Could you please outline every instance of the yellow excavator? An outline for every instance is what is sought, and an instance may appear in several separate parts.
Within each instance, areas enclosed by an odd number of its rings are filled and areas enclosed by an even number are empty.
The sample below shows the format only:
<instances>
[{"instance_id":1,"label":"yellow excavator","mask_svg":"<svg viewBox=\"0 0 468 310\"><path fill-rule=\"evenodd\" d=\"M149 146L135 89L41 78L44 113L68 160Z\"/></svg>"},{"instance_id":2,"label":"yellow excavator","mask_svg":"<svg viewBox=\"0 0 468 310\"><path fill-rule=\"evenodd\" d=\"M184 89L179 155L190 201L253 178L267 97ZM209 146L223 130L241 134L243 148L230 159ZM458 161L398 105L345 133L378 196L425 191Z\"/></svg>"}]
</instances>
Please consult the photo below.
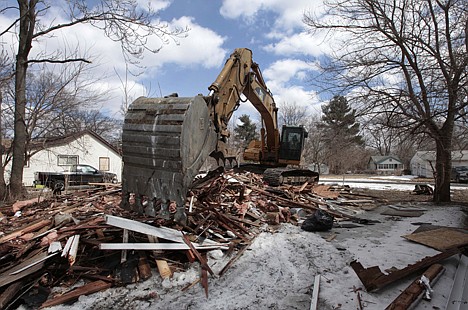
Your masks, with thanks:
<instances>
[{"instance_id":1,"label":"yellow excavator","mask_svg":"<svg viewBox=\"0 0 468 310\"><path fill-rule=\"evenodd\" d=\"M164 98L151 98L141 97L135 100L129 107L125 117L122 138L123 167L122 180L122 206L127 209L132 208L139 212L154 216L155 212L154 202L161 203L160 217L169 218L169 207L171 203L178 207L173 220L185 223L185 201L189 187L205 161L210 155L219 160L229 158L231 151L225 146L229 135L228 124L232 115L242 102L249 100L259 112L262 119L262 127L259 141L251 141L244 153L244 160L256 162L265 167L264 180L273 185L278 185L284 182L292 183L318 181L318 174L307 169L286 169L287 165L299 165L307 132L303 126L283 126L280 136L277 121L277 108L273 98L265 83L257 63L253 62L251 49L237 47L231 55L216 79L209 87L208 96L179 97L175 94ZM129 198L134 193L134 202L130 205ZM247 99L241 98L242 93Z\"/></svg>"}]
</instances>

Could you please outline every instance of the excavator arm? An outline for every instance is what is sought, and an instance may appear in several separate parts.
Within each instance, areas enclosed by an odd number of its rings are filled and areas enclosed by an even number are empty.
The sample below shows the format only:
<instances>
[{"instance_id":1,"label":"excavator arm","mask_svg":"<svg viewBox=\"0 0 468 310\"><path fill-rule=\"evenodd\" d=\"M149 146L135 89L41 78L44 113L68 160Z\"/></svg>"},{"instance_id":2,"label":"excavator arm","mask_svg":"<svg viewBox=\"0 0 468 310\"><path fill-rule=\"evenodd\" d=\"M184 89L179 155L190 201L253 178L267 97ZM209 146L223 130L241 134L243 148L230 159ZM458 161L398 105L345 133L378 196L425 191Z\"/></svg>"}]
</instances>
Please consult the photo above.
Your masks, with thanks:
<instances>
[{"instance_id":1,"label":"excavator arm","mask_svg":"<svg viewBox=\"0 0 468 310\"><path fill-rule=\"evenodd\" d=\"M261 149L261 154L258 160L265 163L277 163L280 137L277 122L277 108L273 98L265 83L259 67L257 63L253 62L251 50L244 48L237 48L231 55L224 67L216 79L209 87L211 100L214 110L214 117L215 125L219 132L221 142L226 140L229 137L228 126L229 121L233 113L242 101L241 94L245 95L246 99L250 101L260 114L262 118ZM222 143L218 143L217 149L223 149Z\"/></svg>"}]
</instances>

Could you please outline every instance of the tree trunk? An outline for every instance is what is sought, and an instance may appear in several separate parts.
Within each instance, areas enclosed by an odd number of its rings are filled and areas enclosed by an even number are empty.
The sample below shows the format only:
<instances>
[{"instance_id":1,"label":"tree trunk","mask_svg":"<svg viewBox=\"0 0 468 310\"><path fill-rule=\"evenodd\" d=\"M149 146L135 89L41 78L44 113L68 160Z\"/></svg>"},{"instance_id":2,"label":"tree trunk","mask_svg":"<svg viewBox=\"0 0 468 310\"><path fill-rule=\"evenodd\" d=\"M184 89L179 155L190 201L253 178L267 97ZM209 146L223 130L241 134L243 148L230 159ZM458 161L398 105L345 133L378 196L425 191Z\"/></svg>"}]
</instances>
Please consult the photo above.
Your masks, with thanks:
<instances>
[{"instance_id":1,"label":"tree trunk","mask_svg":"<svg viewBox=\"0 0 468 310\"><path fill-rule=\"evenodd\" d=\"M451 162L451 139L442 139L441 141L437 141L436 156L436 165L435 169L436 173L435 178L435 188L433 197L433 201L437 203L451 202L450 188L451 168L452 163Z\"/></svg>"},{"instance_id":2,"label":"tree trunk","mask_svg":"<svg viewBox=\"0 0 468 310\"><path fill-rule=\"evenodd\" d=\"M3 144L3 129L1 120L2 118L2 106L3 98L1 90L0 91L0 204L6 197L7 190L6 185L4 174L4 168L3 163L4 165L5 156L4 154L5 152Z\"/></svg>"},{"instance_id":3,"label":"tree trunk","mask_svg":"<svg viewBox=\"0 0 468 310\"><path fill-rule=\"evenodd\" d=\"M18 1L19 5L21 19L20 20L19 42L16 60L15 89L15 102L14 125L13 154L11 175L10 178L10 194L12 198L19 197L23 194L23 171L25 163L25 159L27 135L25 118L26 98L26 78L28 63L28 56L32 46L32 40L34 31L36 14L35 7L38 0L22 0Z\"/></svg>"}]
</instances>

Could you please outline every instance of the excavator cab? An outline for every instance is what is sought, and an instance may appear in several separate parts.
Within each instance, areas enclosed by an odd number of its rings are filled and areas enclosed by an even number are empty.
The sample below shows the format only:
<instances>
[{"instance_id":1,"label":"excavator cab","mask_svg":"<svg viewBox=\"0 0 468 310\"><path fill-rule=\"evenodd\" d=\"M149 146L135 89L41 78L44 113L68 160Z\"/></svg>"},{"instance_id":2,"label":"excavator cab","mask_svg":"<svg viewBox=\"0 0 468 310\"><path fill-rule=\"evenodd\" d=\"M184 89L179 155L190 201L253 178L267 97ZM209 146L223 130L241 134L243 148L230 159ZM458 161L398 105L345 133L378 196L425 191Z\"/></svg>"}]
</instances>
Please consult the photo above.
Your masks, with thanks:
<instances>
[{"instance_id":1,"label":"excavator cab","mask_svg":"<svg viewBox=\"0 0 468 310\"><path fill-rule=\"evenodd\" d=\"M284 164L299 165L301 158L302 151L304 147L305 139L309 134L303 126L290 126L284 125L282 128L282 132L280 144L279 155L279 163Z\"/></svg>"}]
</instances>

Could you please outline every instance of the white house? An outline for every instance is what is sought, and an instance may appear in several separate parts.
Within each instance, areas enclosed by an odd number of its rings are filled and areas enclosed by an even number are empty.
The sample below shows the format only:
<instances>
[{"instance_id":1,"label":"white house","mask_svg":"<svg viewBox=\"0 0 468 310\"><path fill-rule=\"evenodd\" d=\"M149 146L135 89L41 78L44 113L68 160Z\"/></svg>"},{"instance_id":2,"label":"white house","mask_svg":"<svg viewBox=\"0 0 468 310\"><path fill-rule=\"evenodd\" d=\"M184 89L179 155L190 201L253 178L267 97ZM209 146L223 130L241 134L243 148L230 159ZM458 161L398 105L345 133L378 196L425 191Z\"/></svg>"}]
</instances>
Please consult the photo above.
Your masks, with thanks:
<instances>
[{"instance_id":1,"label":"white house","mask_svg":"<svg viewBox=\"0 0 468 310\"><path fill-rule=\"evenodd\" d=\"M418 151L413 157L410 162L412 175L416 175L422 177L433 178L433 172L435 168L436 156L436 151ZM456 151L452 151L452 167L463 166L468 166L468 150L463 151L460 150Z\"/></svg>"},{"instance_id":2,"label":"white house","mask_svg":"<svg viewBox=\"0 0 468 310\"><path fill-rule=\"evenodd\" d=\"M398 157L393 155L386 156L371 156L368 163L368 169L373 172L378 174L393 175L400 175L404 169L404 165Z\"/></svg>"},{"instance_id":3,"label":"white house","mask_svg":"<svg viewBox=\"0 0 468 310\"><path fill-rule=\"evenodd\" d=\"M121 180L122 164L122 158L117 149L110 144L97 134L91 131L85 131L64 137L45 140L39 144L37 143L32 147L31 156L24 167L23 180L25 186L32 186L34 179L34 173L38 171L57 172L66 170L70 165L77 164L88 164L100 170L115 173L119 181ZM10 165L8 165L5 172L6 176L10 174Z\"/></svg>"}]
</instances>

